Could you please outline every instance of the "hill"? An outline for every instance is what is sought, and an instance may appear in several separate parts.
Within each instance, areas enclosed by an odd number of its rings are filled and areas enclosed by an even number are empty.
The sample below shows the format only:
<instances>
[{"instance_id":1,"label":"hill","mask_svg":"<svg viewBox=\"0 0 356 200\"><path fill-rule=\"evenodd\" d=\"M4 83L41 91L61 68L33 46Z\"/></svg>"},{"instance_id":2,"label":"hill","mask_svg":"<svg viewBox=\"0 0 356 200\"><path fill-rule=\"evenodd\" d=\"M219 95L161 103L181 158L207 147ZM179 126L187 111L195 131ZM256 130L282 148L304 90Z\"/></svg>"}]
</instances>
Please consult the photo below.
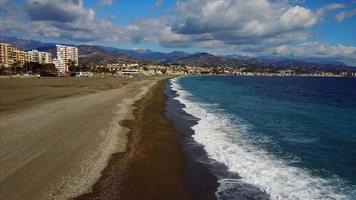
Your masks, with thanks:
<instances>
[{"instance_id":1,"label":"hill","mask_svg":"<svg viewBox=\"0 0 356 200\"><path fill-rule=\"evenodd\" d=\"M43 47L56 45L53 43L44 43L39 41L33 40L18 39L17 37L13 37L3 36L0 35L0 42L11 44L15 46L24 50L39 49L37 48Z\"/></svg>"},{"instance_id":2,"label":"hill","mask_svg":"<svg viewBox=\"0 0 356 200\"><path fill-rule=\"evenodd\" d=\"M175 51L167 53L152 51L148 49L121 49L113 47L86 45L79 45L79 63L86 65L93 65L109 63L116 63L120 62L125 63L155 63L188 65L206 67L243 67L249 70L272 70L291 69L303 72L322 71L356 71L356 67L349 67L337 61L319 58L301 58L295 59L287 57L280 57L266 56L253 58L244 56L234 55L223 56L204 53L191 54L186 52L179 51ZM10 37L0 36L0 42L10 43L25 50L36 49L52 53L53 57L56 57L56 51L55 44L51 43L44 43L39 41L19 39L15 37Z\"/></svg>"},{"instance_id":3,"label":"hill","mask_svg":"<svg viewBox=\"0 0 356 200\"><path fill-rule=\"evenodd\" d=\"M137 58L134 57L124 53L114 51L110 51L102 48L101 47L85 45L80 45L79 47L78 45L79 57L79 61L81 64L88 65L92 64L96 65L96 64L117 63L142 63L145 61L144 60Z\"/></svg>"}]
</instances>

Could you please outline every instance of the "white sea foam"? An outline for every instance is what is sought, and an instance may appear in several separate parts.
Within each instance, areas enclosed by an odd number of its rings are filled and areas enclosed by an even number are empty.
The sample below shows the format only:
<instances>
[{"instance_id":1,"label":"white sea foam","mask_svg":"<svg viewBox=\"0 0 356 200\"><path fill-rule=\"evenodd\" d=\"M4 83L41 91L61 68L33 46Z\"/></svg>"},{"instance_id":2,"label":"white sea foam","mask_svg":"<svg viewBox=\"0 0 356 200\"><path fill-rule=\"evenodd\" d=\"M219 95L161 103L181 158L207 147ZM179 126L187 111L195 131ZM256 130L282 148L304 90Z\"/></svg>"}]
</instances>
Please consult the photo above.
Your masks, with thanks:
<instances>
[{"instance_id":1,"label":"white sea foam","mask_svg":"<svg viewBox=\"0 0 356 200\"><path fill-rule=\"evenodd\" d=\"M256 147L248 138L248 125L240 124L229 117L228 115L217 112L213 109L217 105L209 106L210 105L195 102L195 100L191 100L193 96L179 85L178 79L172 79L171 84L172 90L176 91L177 95L176 99L185 105L184 111L200 119L197 125L192 127L195 133L193 137L195 141L203 145L209 157L226 165L230 171L236 172L242 177L242 181L256 186L270 195L272 199L352 199L351 195L346 195L347 191L343 186L343 181L336 178L332 180L322 178L311 175L307 170L291 166L288 161L280 159L264 150ZM224 179L219 181L224 184ZM223 185L217 190L222 190Z\"/></svg>"}]
</instances>

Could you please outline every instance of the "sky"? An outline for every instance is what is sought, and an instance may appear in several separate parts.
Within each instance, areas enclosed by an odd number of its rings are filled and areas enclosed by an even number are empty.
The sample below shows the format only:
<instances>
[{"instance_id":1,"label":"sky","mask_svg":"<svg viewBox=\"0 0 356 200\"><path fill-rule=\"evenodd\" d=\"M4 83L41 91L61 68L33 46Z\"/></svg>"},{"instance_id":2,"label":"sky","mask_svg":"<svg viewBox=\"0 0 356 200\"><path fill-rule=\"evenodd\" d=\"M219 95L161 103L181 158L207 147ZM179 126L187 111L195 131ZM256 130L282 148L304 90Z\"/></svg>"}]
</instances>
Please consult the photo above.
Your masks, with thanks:
<instances>
[{"instance_id":1,"label":"sky","mask_svg":"<svg viewBox=\"0 0 356 200\"><path fill-rule=\"evenodd\" d=\"M0 0L0 35L13 36L24 39L33 39L48 42L53 42L96 45L108 46L129 49L142 48L165 52L177 51L196 52L206 52L219 55L268 56L295 57L295 58L312 57L337 60L356 67L356 0L211 0Z\"/></svg>"}]
</instances>

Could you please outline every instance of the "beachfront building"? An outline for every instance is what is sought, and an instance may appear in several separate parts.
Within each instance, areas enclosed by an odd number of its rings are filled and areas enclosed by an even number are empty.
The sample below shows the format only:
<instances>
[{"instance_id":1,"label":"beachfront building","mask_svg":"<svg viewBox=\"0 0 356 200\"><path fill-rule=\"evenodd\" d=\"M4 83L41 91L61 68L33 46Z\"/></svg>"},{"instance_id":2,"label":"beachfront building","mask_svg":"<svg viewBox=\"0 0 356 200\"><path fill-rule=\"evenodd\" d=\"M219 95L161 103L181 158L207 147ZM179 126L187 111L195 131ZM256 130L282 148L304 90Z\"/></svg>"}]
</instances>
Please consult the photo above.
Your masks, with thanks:
<instances>
[{"instance_id":1,"label":"beachfront building","mask_svg":"<svg viewBox=\"0 0 356 200\"><path fill-rule=\"evenodd\" d=\"M53 63L52 56L52 54L47 52L39 52L39 63L42 64L48 64Z\"/></svg>"},{"instance_id":2,"label":"beachfront building","mask_svg":"<svg viewBox=\"0 0 356 200\"><path fill-rule=\"evenodd\" d=\"M70 46L58 45L56 45L57 51L57 58L53 60L53 62L58 70L60 72L66 74L69 72L69 68L70 62L74 62L75 65L78 65L78 48Z\"/></svg>"},{"instance_id":3,"label":"beachfront building","mask_svg":"<svg viewBox=\"0 0 356 200\"><path fill-rule=\"evenodd\" d=\"M16 50L16 63L17 61L20 66L26 65L25 64L27 61L27 53L24 51L20 50Z\"/></svg>"},{"instance_id":4,"label":"beachfront building","mask_svg":"<svg viewBox=\"0 0 356 200\"><path fill-rule=\"evenodd\" d=\"M26 64L24 63L33 62L43 64L47 64L52 63L52 56L50 53L46 52L41 52L36 50L32 50L27 52L21 50L9 44L1 43L0 44L0 65L2 65L6 67L11 67L9 66L17 65L18 67L23 66Z\"/></svg>"},{"instance_id":5,"label":"beachfront building","mask_svg":"<svg viewBox=\"0 0 356 200\"><path fill-rule=\"evenodd\" d=\"M0 65L7 67L9 67L13 65L23 66L26 61L26 53L23 51L9 44L1 43L0 44Z\"/></svg>"},{"instance_id":6,"label":"beachfront building","mask_svg":"<svg viewBox=\"0 0 356 200\"><path fill-rule=\"evenodd\" d=\"M38 63L39 61L39 52L36 50L30 50L32 51L28 51L26 57L27 62L31 62Z\"/></svg>"},{"instance_id":7,"label":"beachfront building","mask_svg":"<svg viewBox=\"0 0 356 200\"><path fill-rule=\"evenodd\" d=\"M17 53L15 53L19 50L17 48L11 45L9 45L8 48L8 63L10 66L15 64L17 61Z\"/></svg>"},{"instance_id":8,"label":"beachfront building","mask_svg":"<svg viewBox=\"0 0 356 200\"><path fill-rule=\"evenodd\" d=\"M0 65L6 66L6 68L9 64L8 57L8 50L9 44L1 43L0 44Z\"/></svg>"},{"instance_id":9,"label":"beachfront building","mask_svg":"<svg viewBox=\"0 0 356 200\"><path fill-rule=\"evenodd\" d=\"M53 63L52 58L52 57L51 53L38 51L39 50L32 50L27 52L25 53L27 53L26 57L26 61L29 62L33 62L42 64L46 64Z\"/></svg>"}]
</instances>

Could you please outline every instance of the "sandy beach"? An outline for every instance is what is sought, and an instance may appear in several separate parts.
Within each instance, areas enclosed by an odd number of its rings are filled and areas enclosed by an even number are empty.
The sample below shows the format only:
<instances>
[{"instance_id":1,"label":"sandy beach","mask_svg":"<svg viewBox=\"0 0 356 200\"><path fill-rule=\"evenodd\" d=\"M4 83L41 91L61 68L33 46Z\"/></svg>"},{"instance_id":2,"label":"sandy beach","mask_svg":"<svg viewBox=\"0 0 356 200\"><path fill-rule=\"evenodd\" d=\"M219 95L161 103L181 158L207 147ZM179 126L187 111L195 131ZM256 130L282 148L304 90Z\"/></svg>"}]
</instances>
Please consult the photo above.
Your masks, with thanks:
<instances>
[{"instance_id":1,"label":"sandy beach","mask_svg":"<svg viewBox=\"0 0 356 200\"><path fill-rule=\"evenodd\" d=\"M127 151L113 155L107 167L103 172L103 176L99 180L93 187L93 191L78 197L75 200L100 199L178 199L182 200L189 199L194 199L184 182L184 174L185 166L184 161L185 157L182 151L180 144L184 136L174 130L172 124L165 116L165 107L166 97L164 93L165 80L160 80L147 95L135 104L134 120L126 120L121 124L130 129L128 136L129 139Z\"/></svg>"},{"instance_id":2,"label":"sandy beach","mask_svg":"<svg viewBox=\"0 0 356 200\"><path fill-rule=\"evenodd\" d=\"M101 172L106 168L108 161L112 162L111 154L125 152L130 125L121 126L119 122L133 120L134 103L141 99L141 103L148 92L152 96L151 90L163 78L152 77L150 78L118 79L112 78L77 79L73 78L25 79L12 80L4 79L0 80L0 131L0 199L66 199L90 192L93 184L102 178ZM175 182L172 178L164 183ZM119 196L110 195L112 200ZM182 167L177 166L176 170L180 171ZM120 163L125 163L121 159Z\"/></svg>"}]
</instances>

